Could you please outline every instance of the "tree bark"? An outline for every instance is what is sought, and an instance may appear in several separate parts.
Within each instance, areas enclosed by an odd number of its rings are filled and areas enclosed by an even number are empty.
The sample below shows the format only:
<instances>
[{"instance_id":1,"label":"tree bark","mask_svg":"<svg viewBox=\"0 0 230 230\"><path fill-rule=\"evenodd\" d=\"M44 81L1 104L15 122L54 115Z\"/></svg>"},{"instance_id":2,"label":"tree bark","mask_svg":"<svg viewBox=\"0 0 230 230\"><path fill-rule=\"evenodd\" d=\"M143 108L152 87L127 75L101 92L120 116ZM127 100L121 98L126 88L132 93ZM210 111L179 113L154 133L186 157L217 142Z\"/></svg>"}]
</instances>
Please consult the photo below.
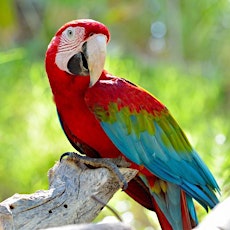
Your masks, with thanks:
<instances>
[{"instance_id":1,"label":"tree bark","mask_svg":"<svg viewBox=\"0 0 230 230\"><path fill-rule=\"evenodd\" d=\"M108 223L90 224L82 224L70 225L59 227L49 228L44 230L132 230L130 226L125 225L124 223L119 222L117 223Z\"/></svg>"},{"instance_id":2,"label":"tree bark","mask_svg":"<svg viewBox=\"0 0 230 230\"><path fill-rule=\"evenodd\" d=\"M223 201L216 206L210 212L203 220L194 230L208 230L206 229L215 230L229 230L230 228L230 197L229 197Z\"/></svg>"},{"instance_id":3,"label":"tree bark","mask_svg":"<svg viewBox=\"0 0 230 230\"><path fill-rule=\"evenodd\" d=\"M15 230L25 229L30 230L74 224L78 223L89 223L94 219L109 200L120 187L118 181L110 170L103 168L91 169L81 162L77 162L67 158L55 164L54 167L49 170L49 190L41 190L31 194L16 194L0 203L0 230ZM137 175L137 170L126 168L120 168L120 172L128 182ZM101 203L92 198L93 196L104 202L104 204Z\"/></svg>"}]
</instances>

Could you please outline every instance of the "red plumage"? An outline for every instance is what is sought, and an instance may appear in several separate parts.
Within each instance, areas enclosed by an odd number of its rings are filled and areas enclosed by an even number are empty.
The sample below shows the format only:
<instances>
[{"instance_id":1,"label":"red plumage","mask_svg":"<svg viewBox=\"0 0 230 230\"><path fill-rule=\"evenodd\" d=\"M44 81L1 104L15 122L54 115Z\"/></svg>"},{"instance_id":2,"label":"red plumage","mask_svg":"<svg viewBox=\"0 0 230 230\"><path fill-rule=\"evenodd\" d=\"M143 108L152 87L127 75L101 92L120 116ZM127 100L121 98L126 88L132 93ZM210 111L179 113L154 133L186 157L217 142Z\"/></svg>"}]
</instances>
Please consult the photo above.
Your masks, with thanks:
<instances>
[{"instance_id":1,"label":"red plumage","mask_svg":"<svg viewBox=\"0 0 230 230\"><path fill-rule=\"evenodd\" d=\"M57 51L58 43L59 39L53 41L53 45L48 48L46 55L46 68L58 113L65 133L71 143L78 151L91 157L104 157L115 158L122 155L103 131L95 117L85 104L84 96L89 84L89 77L83 77L79 76L76 78L69 77L67 73L59 69L55 63L55 59ZM125 192L138 202L150 210L155 210L151 202L151 196L148 189L138 177L128 183L130 184ZM102 78L106 78L104 71ZM66 27L62 27L62 30Z\"/></svg>"},{"instance_id":2,"label":"red plumage","mask_svg":"<svg viewBox=\"0 0 230 230\"><path fill-rule=\"evenodd\" d=\"M78 151L91 157L114 158L124 156L113 143L103 130L98 120L89 108L89 101L93 104L97 104L97 93L105 91L104 96L106 101L106 93L110 94L109 100L117 101L117 96L115 93L106 91L105 84L98 84L91 80L91 68L89 65L89 52L85 50L86 45L89 45L91 39L98 39L97 42L102 42L104 36L108 42L110 38L108 29L101 23L91 20L75 20L62 26L51 41L46 54L46 70L63 130L71 143ZM147 186L139 176L140 174L129 183L128 188L124 191L139 203L150 210L155 210L158 216L161 225L163 229L172 229L172 227L163 212L162 212ZM148 112L148 105L154 105L154 113L158 113L165 109L165 106L145 91L124 80L119 79L118 83L124 84L127 96L127 98L131 96L138 98L140 93ZM183 191L181 193L181 209L183 221L183 229L189 229L196 224L191 219L189 215L185 195ZM141 174L146 176L150 185L155 183L157 177L141 165L137 165L126 157L127 161L131 162L131 167L140 170ZM103 70L99 80L101 82L110 80L115 82L117 78L110 75ZM90 46L97 52L101 52L100 47ZM101 37L95 37L98 33ZM135 87L135 95L132 94ZM119 104L121 109L123 104ZM132 104L129 109L132 110ZM122 91L123 86L119 89Z\"/></svg>"}]
</instances>

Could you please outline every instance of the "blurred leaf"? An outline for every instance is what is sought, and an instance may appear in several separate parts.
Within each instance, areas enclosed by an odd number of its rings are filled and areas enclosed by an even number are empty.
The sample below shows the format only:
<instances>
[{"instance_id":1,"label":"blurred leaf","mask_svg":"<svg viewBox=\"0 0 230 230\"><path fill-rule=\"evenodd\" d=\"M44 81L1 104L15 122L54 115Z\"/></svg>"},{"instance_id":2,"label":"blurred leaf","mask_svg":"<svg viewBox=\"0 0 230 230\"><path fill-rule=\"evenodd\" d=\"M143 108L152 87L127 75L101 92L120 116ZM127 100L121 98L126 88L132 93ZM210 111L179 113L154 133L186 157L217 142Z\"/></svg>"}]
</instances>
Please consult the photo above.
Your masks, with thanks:
<instances>
[{"instance_id":1,"label":"blurred leaf","mask_svg":"<svg viewBox=\"0 0 230 230\"><path fill-rule=\"evenodd\" d=\"M4 28L12 26L12 25L14 22L15 17L14 12L14 10L12 10L13 6L13 1L11 0L3 0L1 1L0 14L0 27Z\"/></svg>"}]
</instances>

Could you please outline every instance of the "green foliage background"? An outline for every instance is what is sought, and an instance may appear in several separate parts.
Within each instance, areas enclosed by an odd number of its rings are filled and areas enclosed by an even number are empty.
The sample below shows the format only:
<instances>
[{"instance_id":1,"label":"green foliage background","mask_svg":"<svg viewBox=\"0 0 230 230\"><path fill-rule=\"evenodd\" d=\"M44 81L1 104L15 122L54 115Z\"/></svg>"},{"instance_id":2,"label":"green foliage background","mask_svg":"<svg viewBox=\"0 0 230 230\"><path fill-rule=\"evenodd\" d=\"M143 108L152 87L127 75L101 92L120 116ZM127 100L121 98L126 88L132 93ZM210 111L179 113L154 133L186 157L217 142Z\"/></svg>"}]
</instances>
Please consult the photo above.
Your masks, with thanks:
<instances>
[{"instance_id":1,"label":"green foliage background","mask_svg":"<svg viewBox=\"0 0 230 230\"><path fill-rule=\"evenodd\" d=\"M92 18L103 22L110 29L112 39L108 48L108 56L105 68L115 75L126 78L145 88L160 99L169 109L186 133L189 139L200 154L217 179L222 190L221 200L230 194L229 190L230 184L230 145L229 141L230 135L230 79L229 75L230 45L229 41L230 33L230 2L219 0L187 1L177 0L169 1L151 0L123 1L119 0L79 1L63 1L59 0L51 1L38 1L39 8L42 13L42 17L35 17L36 13L31 5L31 1L12 1L3 0L0 4L0 146L0 201L16 193L31 193L39 189L47 189L48 184L46 176L48 170L60 156L64 152L73 150L62 131L59 124L48 81L44 68L44 56L48 43L58 28L67 21L78 18ZM156 226L156 217L152 214L135 203L121 191L112 200L110 204L117 209L124 219L138 229L146 229L151 230L151 226ZM23 30L20 24L19 16L15 7L15 2L24 6L23 14L27 17L30 24L30 34L25 37L27 31ZM151 34L151 25L155 22L162 22L166 28L165 36L157 37ZM105 209L95 221L104 220L110 220L111 213ZM201 219L204 214L201 207L197 206L198 213Z\"/></svg>"}]
</instances>

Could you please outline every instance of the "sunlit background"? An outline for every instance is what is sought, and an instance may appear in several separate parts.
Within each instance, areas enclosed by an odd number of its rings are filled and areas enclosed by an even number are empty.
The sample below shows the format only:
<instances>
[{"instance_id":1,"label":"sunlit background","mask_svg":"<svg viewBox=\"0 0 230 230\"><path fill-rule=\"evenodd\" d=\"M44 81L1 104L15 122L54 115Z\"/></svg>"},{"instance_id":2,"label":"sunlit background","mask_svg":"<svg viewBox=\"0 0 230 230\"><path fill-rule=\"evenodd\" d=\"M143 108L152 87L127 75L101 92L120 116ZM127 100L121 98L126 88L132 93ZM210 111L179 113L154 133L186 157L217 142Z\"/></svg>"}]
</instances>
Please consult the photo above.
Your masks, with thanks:
<instances>
[{"instance_id":1,"label":"sunlit background","mask_svg":"<svg viewBox=\"0 0 230 230\"><path fill-rule=\"evenodd\" d=\"M161 100L169 109L184 130L192 144L198 151L217 179L222 191L221 200L230 194L230 145L229 141L230 133L230 7L230 1L216 0L169 0L132 0L128 1L114 0L99 0L95 1L75 0L64 1L60 0L47 1L43 0L1 0L0 5L0 201L16 193L32 193L39 189L48 189L48 183L46 175L48 170L63 152L73 150L62 131L59 124L49 85L44 68L44 57L47 46L50 40L59 27L68 21L79 18L90 18L101 21L108 26L112 38L108 48L108 55L106 65L107 70L118 76L126 78L144 87ZM157 220L154 214L146 210L126 196L124 192L118 192L109 204L119 213L126 223L130 224L137 229L150 230L157 227ZM106 207L95 221L116 221L112 214ZM198 214L201 220L205 214L197 204Z\"/></svg>"}]
</instances>

